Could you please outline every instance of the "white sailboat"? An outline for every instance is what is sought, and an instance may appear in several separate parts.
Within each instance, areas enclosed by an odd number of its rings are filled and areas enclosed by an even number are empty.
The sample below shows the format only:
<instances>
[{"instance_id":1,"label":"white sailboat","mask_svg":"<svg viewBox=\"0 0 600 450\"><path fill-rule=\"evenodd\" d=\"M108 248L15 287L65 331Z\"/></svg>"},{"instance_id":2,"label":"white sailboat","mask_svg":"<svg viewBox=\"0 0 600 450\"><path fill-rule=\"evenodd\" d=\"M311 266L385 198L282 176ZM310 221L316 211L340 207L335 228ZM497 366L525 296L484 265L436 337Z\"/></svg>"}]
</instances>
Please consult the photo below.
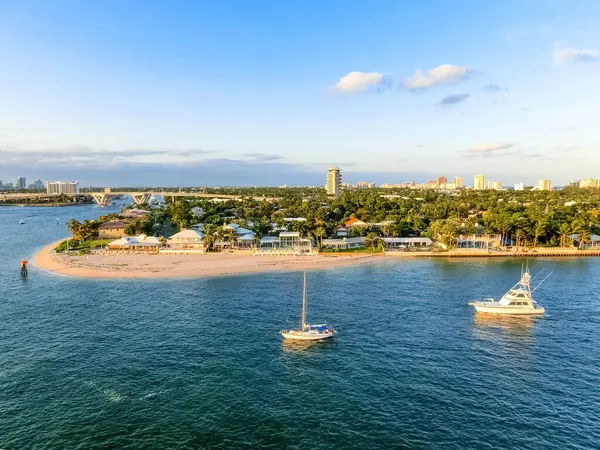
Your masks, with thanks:
<instances>
[{"instance_id":1,"label":"white sailboat","mask_svg":"<svg viewBox=\"0 0 600 450\"><path fill-rule=\"evenodd\" d=\"M330 326L326 324L310 324L306 322L307 306L306 283L306 272L304 272L303 298L302 303L302 308L300 328L296 329L283 330L279 333L286 339L312 341L321 340L331 338L336 334L336 331Z\"/></svg>"},{"instance_id":2,"label":"white sailboat","mask_svg":"<svg viewBox=\"0 0 600 450\"><path fill-rule=\"evenodd\" d=\"M477 301L469 303L470 306L474 306L477 312L493 314L516 315L544 315L545 309L541 306L532 298L532 294L550 275L546 276L533 290L531 286L532 277L527 266L522 272L520 281L516 284L506 293L502 297L499 301L492 299L486 299L482 301Z\"/></svg>"}]
</instances>

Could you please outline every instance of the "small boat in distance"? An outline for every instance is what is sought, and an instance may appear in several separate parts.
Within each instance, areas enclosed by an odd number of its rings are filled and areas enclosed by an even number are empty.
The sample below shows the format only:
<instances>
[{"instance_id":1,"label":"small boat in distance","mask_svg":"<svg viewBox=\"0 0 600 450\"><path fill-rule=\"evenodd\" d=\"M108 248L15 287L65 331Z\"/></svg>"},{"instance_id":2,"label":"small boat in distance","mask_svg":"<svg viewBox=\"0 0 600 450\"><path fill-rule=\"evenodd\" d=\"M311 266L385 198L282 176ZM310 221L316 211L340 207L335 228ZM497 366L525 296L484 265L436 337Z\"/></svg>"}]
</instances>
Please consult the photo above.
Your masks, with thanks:
<instances>
[{"instance_id":1,"label":"small boat in distance","mask_svg":"<svg viewBox=\"0 0 600 450\"><path fill-rule=\"evenodd\" d=\"M21 224L25 224L25 221L24 220L20 220L19 223L19 224L23 225Z\"/></svg>"},{"instance_id":2,"label":"small boat in distance","mask_svg":"<svg viewBox=\"0 0 600 450\"><path fill-rule=\"evenodd\" d=\"M336 330L326 324L312 324L306 323L307 304L306 287L306 272L304 272L304 280L303 291L302 308L300 328L298 329L283 330L279 333L286 339L309 341L321 340L331 338L336 334Z\"/></svg>"},{"instance_id":3,"label":"small boat in distance","mask_svg":"<svg viewBox=\"0 0 600 450\"><path fill-rule=\"evenodd\" d=\"M498 301L491 299L486 299L482 301L477 301L469 303L470 306L474 306L477 312L493 314L518 315L542 315L546 311L532 298L532 294L551 274L547 275L532 291L531 286L532 277L527 266L522 271L520 281L515 285Z\"/></svg>"}]
</instances>

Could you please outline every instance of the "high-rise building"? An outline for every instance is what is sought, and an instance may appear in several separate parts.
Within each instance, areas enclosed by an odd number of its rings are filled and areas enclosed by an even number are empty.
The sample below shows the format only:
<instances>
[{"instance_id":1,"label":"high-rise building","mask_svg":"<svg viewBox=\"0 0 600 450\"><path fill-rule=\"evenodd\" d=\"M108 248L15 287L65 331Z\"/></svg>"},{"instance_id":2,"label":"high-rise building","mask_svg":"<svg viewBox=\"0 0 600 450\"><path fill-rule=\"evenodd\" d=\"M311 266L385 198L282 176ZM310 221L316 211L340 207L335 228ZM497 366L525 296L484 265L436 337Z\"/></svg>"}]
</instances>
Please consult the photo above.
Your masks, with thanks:
<instances>
[{"instance_id":1,"label":"high-rise building","mask_svg":"<svg viewBox=\"0 0 600 450\"><path fill-rule=\"evenodd\" d=\"M453 183L455 187L455 188L459 189L464 187L464 181L462 177L455 177Z\"/></svg>"},{"instance_id":2,"label":"high-rise building","mask_svg":"<svg viewBox=\"0 0 600 450\"><path fill-rule=\"evenodd\" d=\"M446 184L448 181L446 177L444 176L439 176L441 177L437 177L435 181L435 187L436 189L440 189L442 185Z\"/></svg>"},{"instance_id":3,"label":"high-rise building","mask_svg":"<svg viewBox=\"0 0 600 450\"><path fill-rule=\"evenodd\" d=\"M600 187L600 185L599 181L593 178L590 178L586 179L582 179L579 184L579 187L584 188L596 188Z\"/></svg>"},{"instance_id":4,"label":"high-rise building","mask_svg":"<svg viewBox=\"0 0 600 450\"><path fill-rule=\"evenodd\" d=\"M75 194L79 193L79 182L65 182L57 181L55 182L47 182L46 184L47 194Z\"/></svg>"},{"instance_id":5,"label":"high-rise building","mask_svg":"<svg viewBox=\"0 0 600 450\"><path fill-rule=\"evenodd\" d=\"M358 181L360 182L356 182L354 187L357 189L371 189L375 187L375 183L374 182Z\"/></svg>"},{"instance_id":6,"label":"high-rise building","mask_svg":"<svg viewBox=\"0 0 600 450\"><path fill-rule=\"evenodd\" d=\"M44 189L44 183L40 180L34 180L31 186L32 189L39 190Z\"/></svg>"},{"instance_id":7,"label":"high-rise building","mask_svg":"<svg viewBox=\"0 0 600 450\"><path fill-rule=\"evenodd\" d=\"M482 175L475 175L474 180L474 189L477 190L484 190L485 188L485 177Z\"/></svg>"},{"instance_id":8,"label":"high-rise building","mask_svg":"<svg viewBox=\"0 0 600 450\"><path fill-rule=\"evenodd\" d=\"M24 177L18 177L16 181L16 189L25 189L26 187L26 178Z\"/></svg>"},{"instance_id":9,"label":"high-rise building","mask_svg":"<svg viewBox=\"0 0 600 450\"><path fill-rule=\"evenodd\" d=\"M341 191L342 178L340 169L336 167L331 167L328 169L326 189L328 195L339 196Z\"/></svg>"},{"instance_id":10,"label":"high-rise building","mask_svg":"<svg viewBox=\"0 0 600 450\"><path fill-rule=\"evenodd\" d=\"M516 183L514 187L514 190L517 191L523 191L525 190L525 186L524 183Z\"/></svg>"},{"instance_id":11,"label":"high-rise building","mask_svg":"<svg viewBox=\"0 0 600 450\"><path fill-rule=\"evenodd\" d=\"M538 188L539 190L550 191L552 190L552 187L551 180L545 179L540 179L538 183Z\"/></svg>"},{"instance_id":12,"label":"high-rise building","mask_svg":"<svg viewBox=\"0 0 600 450\"><path fill-rule=\"evenodd\" d=\"M502 182L496 181L489 181L487 184L487 189L494 190L501 190L502 188Z\"/></svg>"}]
</instances>

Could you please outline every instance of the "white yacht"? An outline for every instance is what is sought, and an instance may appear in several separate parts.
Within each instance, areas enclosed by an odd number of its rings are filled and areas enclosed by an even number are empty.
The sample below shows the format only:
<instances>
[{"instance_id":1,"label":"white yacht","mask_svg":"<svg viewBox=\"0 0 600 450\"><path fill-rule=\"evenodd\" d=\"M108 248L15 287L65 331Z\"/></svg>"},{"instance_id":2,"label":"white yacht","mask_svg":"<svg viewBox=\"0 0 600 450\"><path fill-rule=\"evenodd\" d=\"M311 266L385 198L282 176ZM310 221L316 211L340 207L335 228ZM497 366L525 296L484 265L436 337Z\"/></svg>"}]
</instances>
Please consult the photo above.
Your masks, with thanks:
<instances>
[{"instance_id":1,"label":"white yacht","mask_svg":"<svg viewBox=\"0 0 600 450\"><path fill-rule=\"evenodd\" d=\"M336 334L336 331L330 326L326 324L312 324L306 323L307 304L306 287L306 272L304 272L304 280L303 291L302 308L300 328L296 329L283 330L279 333L286 339L309 341L321 340L331 338Z\"/></svg>"},{"instance_id":2,"label":"white yacht","mask_svg":"<svg viewBox=\"0 0 600 450\"><path fill-rule=\"evenodd\" d=\"M474 306L477 312L494 314L517 315L539 315L544 314L545 310L532 298L532 294L550 274L544 278L532 291L531 286L532 278L528 268L524 268L522 272L520 281L509 290L500 300L488 299L469 303L470 306Z\"/></svg>"}]
</instances>

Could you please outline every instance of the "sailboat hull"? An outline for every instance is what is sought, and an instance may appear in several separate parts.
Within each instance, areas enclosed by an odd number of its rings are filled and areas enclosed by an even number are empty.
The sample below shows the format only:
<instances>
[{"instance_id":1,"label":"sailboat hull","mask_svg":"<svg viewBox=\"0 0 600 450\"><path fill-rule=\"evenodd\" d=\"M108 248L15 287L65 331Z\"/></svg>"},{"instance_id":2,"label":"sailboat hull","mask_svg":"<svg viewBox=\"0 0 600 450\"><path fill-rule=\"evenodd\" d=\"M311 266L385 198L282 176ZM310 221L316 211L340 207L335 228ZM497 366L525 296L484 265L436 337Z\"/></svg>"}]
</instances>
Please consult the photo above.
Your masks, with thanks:
<instances>
[{"instance_id":1,"label":"sailboat hull","mask_svg":"<svg viewBox=\"0 0 600 450\"><path fill-rule=\"evenodd\" d=\"M319 333L310 332L295 330L291 330L287 331L282 331L281 334L285 339L297 340L310 341L314 341L328 339L334 337L335 332L331 331Z\"/></svg>"}]
</instances>

